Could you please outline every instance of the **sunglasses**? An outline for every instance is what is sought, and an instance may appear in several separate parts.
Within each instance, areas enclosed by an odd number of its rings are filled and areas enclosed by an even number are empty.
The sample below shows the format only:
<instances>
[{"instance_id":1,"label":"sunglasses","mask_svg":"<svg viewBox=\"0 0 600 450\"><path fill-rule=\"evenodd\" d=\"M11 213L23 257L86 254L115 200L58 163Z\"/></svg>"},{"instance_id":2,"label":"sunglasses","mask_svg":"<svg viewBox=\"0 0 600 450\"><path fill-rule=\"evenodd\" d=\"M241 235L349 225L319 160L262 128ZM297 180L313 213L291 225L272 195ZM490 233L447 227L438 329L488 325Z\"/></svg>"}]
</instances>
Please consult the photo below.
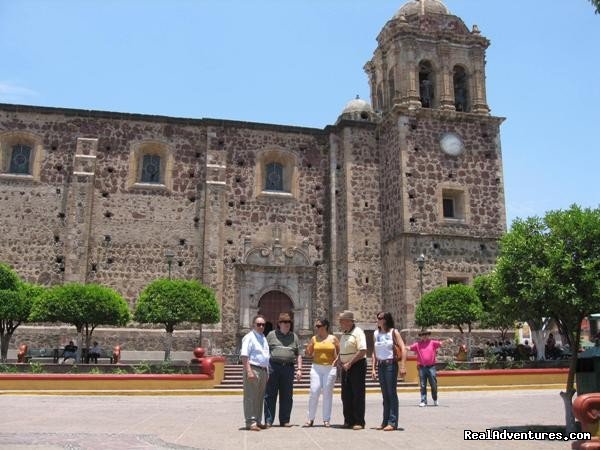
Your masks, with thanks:
<instances>
[{"instance_id":1,"label":"sunglasses","mask_svg":"<svg viewBox=\"0 0 600 450\"><path fill-rule=\"evenodd\" d=\"M319 324L315 325L316 328L320 328L324 326L325 325Z\"/></svg>"},{"instance_id":2,"label":"sunglasses","mask_svg":"<svg viewBox=\"0 0 600 450\"><path fill-rule=\"evenodd\" d=\"M384 320L384 317L377 317L377 320Z\"/></svg>"},{"instance_id":3,"label":"sunglasses","mask_svg":"<svg viewBox=\"0 0 600 450\"><path fill-rule=\"evenodd\" d=\"M266 323L256 323L255 326L260 327L265 327Z\"/></svg>"},{"instance_id":4,"label":"sunglasses","mask_svg":"<svg viewBox=\"0 0 600 450\"><path fill-rule=\"evenodd\" d=\"M292 323L290 322L292 321L284 320L282 321L281 321L278 323L288 324Z\"/></svg>"}]
</instances>

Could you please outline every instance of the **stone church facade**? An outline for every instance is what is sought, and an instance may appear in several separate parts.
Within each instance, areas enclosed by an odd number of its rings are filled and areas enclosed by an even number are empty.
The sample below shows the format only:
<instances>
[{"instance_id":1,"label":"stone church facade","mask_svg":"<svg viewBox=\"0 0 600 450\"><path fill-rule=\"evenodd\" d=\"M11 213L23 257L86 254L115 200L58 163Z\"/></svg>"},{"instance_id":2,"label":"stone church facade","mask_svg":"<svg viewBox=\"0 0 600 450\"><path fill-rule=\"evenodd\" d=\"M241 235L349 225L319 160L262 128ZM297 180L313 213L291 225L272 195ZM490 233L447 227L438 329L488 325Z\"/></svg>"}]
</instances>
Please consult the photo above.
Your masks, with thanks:
<instances>
[{"instance_id":1,"label":"stone church facade","mask_svg":"<svg viewBox=\"0 0 600 450\"><path fill-rule=\"evenodd\" d=\"M24 279L46 285L75 281L100 283L117 289L134 308L136 297L147 283L160 277L198 279L214 289L221 307L221 323L203 327L204 343L215 352L234 353L254 314L263 313L271 323L281 311L293 311L295 330L303 336L311 335L314 318L326 317L333 321L344 308L354 310L361 325L372 331L378 310L390 310L403 329L413 327L415 306L422 292L455 282L466 282L495 265L497 241L506 228L499 126L504 119L490 116L485 89L485 52L490 42L474 27L470 30L438 0L411 0L382 28L373 57L365 66L371 89L371 104L360 99L350 101L334 125L319 129L208 119L193 119L2 104L0 113L0 260L11 264ZM421 272L416 261L422 253L426 260ZM173 253L169 270L165 254ZM121 329L123 340L133 329Z\"/></svg>"}]
</instances>

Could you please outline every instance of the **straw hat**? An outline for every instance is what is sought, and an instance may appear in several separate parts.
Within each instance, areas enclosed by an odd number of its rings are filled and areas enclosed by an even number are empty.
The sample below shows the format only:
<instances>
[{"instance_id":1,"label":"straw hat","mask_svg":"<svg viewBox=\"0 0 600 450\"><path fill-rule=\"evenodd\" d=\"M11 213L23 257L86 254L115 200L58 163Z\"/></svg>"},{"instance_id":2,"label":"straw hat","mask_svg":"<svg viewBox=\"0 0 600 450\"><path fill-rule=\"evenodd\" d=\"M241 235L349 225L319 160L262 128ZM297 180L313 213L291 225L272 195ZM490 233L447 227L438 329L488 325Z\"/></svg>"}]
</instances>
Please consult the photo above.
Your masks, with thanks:
<instances>
[{"instance_id":1,"label":"straw hat","mask_svg":"<svg viewBox=\"0 0 600 450\"><path fill-rule=\"evenodd\" d=\"M339 316L339 320L349 320L354 321L354 314L353 312L349 310L344 310Z\"/></svg>"}]
</instances>

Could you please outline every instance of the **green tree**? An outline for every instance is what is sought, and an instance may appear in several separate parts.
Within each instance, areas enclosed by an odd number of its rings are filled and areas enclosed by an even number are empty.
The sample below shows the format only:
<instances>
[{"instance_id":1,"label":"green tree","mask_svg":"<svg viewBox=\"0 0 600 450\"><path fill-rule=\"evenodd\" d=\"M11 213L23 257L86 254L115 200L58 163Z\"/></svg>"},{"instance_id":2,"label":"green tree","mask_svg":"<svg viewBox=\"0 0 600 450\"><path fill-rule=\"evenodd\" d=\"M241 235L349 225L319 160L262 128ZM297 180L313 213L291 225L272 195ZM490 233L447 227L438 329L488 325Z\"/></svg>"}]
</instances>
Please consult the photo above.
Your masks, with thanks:
<instances>
[{"instance_id":1,"label":"green tree","mask_svg":"<svg viewBox=\"0 0 600 450\"><path fill-rule=\"evenodd\" d=\"M464 327L467 326L467 352L470 357L471 337L472 325L482 317L483 311L481 302L477 295L475 289L471 286L460 284L457 284L446 287L437 288L425 294L417 306L415 313L416 322L418 326L427 327L439 324L448 327L456 326L463 335Z\"/></svg>"},{"instance_id":2,"label":"green tree","mask_svg":"<svg viewBox=\"0 0 600 450\"><path fill-rule=\"evenodd\" d=\"M197 322L206 324L218 322L220 313L214 293L211 289L194 280L178 280L158 279L149 284L140 294L136 304L134 319L139 322L144 323L163 324L166 330L165 349L165 361L170 360L173 332L176 325L182 322Z\"/></svg>"},{"instance_id":3,"label":"green tree","mask_svg":"<svg viewBox=\"0 0 600 450\"><path fill-rule=\"evenodd\" d=\"M596 14L600 14L600 0L590 0L590 1L595 8L595 12Z\"/></svg>"},{"instance_id":4,"label":"green tree","mask_svg":"<svg viewBox=\"0 0 600 450\"><path fill-rule=\"evenodd\" d=\"M518 219L513 222L510 232L503 236L500 243L500 255L497 261L496 269L498 288L502 293L509 308L513 309L518 320L527 322L531 328L533 341L537 349L537 359L544 359L545 336L544 331L551 318L551 312L549 308L551 301L555 301L556 293L552 287L550 274L548 270L548 258L544 251L547 238L547 230L544 221L538 217L533 217L524 220Z\"/></svg>"},{"instance_id":5,"label":"green tree","mask_svg":"<svg viewBox=\"0 0 600 450\"><path fill-rule=\"evenodd\" d=\"M482 304L483 312L480 322L481 327L486 328L496 329L500 331L502 341L506 341L508 332L514 329L515 323L518 319L515 310L508 300L502 295L495 272L478 276L473 281L473 286Z\"/></svg>"},{"instance_id":6,"label":"green tree","mask_svg":"<svg viewBox=\"0 0 600 450\"><path fill-rule=\"evenodd\" d=\"M555 320L573 352L565 392L561 392L565 407L567 432L575 431L575 423L572 411L572 398L575 392L574 379L583 317L600 310L600 209L583 209L573 204L568 210L549 211L543 219L535 218L516 221L501 242L497 271L502 289L511 299L514 306L522 316L537 314L541 317L549 317Z\"/></svg>"},{"instance_id":7,"label":"green tree","mask_svg":"<svg viewBox=\"0 0 600 450\"><path fill-rule=\"evenodd\" d=\"M21 281L18 276L8 265L0 263L0 360L6 363L8 350L12 336L19 325L27 320L34 300L43 292L43 288L27 283Z\"/></svg>"},{"instance_id":8,"label":"green tree","mask_svg":"<svg viewBox=\"0 0 600 450\"><path fill-rule=\"evenodd\" d=\"M126 324L130 318L130 313L126 302L119 293L110 288L94 284L71 283L50 288L34 303L30 316L31 321L68 323L75 326L78 334L77 343L78 349L76 361L80 361L82 342L85 337L85 346L89 350L93 331L99 325L112 325L121 326Z\"/></svg>"}]
</instances>

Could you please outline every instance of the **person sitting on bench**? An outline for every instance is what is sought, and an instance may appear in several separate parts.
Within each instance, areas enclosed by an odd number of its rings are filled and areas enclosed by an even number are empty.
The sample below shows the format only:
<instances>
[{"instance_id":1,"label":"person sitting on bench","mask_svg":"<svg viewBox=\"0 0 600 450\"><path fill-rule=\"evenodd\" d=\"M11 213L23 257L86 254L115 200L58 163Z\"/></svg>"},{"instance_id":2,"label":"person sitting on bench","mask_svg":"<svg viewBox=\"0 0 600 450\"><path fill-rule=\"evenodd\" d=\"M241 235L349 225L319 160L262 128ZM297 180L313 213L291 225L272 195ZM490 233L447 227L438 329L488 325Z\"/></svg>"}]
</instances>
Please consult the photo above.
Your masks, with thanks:
<instances>
[{"instance_id":1,"label":"person sitting on bench","mask_svg":"<svg viewBox=\"0 0 600 450\"><path fill-rule=\"evenodd\" d=\"M62 363L60 364L64 363L67 359L71 358L76 361L76 356L77 348L78 348L74 343L73 341L69 341L69 344L65 345L65 347L62 355L63 359Z\"/></svg>"},{"instance_id":2,"label":"person sitting on bench","mask_svg":"<svg viewBox=\"0 0 600 450\"><path fill-rule=\"evenodd\" d=\"M93 341L93 346L89 351L89 362L93 362L96 364L98 363L98 359L101 355L101 349L97 341Z\"/></svg>"}]
</instances>

